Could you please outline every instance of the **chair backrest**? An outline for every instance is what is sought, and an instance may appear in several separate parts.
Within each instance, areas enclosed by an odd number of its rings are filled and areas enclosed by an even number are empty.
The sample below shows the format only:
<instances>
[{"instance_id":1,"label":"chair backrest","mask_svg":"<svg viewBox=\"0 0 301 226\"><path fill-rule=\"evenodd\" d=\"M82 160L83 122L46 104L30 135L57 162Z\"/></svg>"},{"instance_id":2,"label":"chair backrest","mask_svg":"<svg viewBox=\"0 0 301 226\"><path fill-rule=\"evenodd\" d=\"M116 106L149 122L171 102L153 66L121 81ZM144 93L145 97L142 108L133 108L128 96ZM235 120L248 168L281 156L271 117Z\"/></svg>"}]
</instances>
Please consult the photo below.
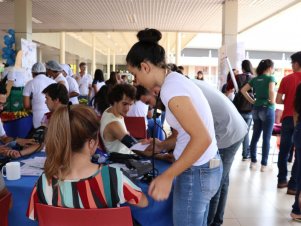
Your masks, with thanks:
<instances>
[{"instance_id":1,"label":"chair backrest","mask_svg":"<svg viewBox=\"0 0 301 226\"><path fill-rule=\"evenodd\" d=\"M110 208L96 209L81 209L67 208L57 207L36 203L35 206L39 223L39 226L95 226L99 225L108 226L133 226L131 212L129 207Z\"/></svg>"},{"instance_id":2,"label":"chair backrest","mask_svg":"<svg viewBox=\"0 0 301 226\"><path fill-rule=\"evenodd\" d=\"M147 138L147 134L145 121L145 117L124 117L125 124L130 135L134 137L135 138L139 139L143 139Z\"/></svg>"},{"instance_id":3,"label":"chair backrest","mask_svg":"<svg viewBox=\"0 0 301 226\"><path fill-rule=\"evenodd\" d=\"M12 196L10 192L8 192L2 197L0 197L0 226L7 226L8 224L8 214L11 200L11 196Z\"/></svg>"}]
</instances>

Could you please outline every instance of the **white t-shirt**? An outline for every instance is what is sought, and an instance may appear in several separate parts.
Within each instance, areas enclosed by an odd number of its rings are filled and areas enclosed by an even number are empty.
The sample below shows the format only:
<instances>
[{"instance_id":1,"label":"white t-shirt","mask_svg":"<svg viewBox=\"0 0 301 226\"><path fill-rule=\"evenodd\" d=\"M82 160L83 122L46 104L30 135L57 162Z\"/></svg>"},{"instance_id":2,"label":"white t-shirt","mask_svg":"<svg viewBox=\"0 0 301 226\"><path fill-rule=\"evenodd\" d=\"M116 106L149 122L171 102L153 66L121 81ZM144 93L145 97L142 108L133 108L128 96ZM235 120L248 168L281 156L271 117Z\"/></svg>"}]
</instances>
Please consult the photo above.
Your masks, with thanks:
<instances>
[{"instance_id":1,"label":"white t-shirt","mask_svg":"<svg viewBox=\"0 0 301 226\"><path fill-rule=\"evenodd\" d=\"M166 119L169 125L173 128L178 132L176 144L174 152L175 159L178 159L187 145L190 140L189 134L185 131L169 109L168 104L171 99L178 96L185 96L190 98L196 110L203 122L209 133L212 140L210 145L203 154L193 165L195 166L202 165L206 163L210 160L216 155L218 148L216 142L214 129L214 125L211 111L210 107L203 93L191 80L180 74L175 72L171 72L166 78L161 88L161 99L166 108ZM189 117L189 115L186 116Z\"/></svg>"},{"instance_id":2,"label":"white t-shirt","mask_svg":"<svg viewBox=\"0 0 301 226\"><path fill-rule=\"evenodd\" d=\"M192 80L202 91L208 101L212 112L214 123L215 131L216 135L217 145L219 149L227 148L234 144L243 139L247 132L248 127L244 120L234 105L223 93L216 89L211 86L211 85L204 81L196 80Z\"/></svg>"},{"instance_id":3,"label":"white t-shirt","mask_svg":"<svg viewBox=\"0 0 301 226\"><path fill-rule=\"evenodd\" d=\"M145 118L146 128L147 129L148 122L147 118L147 114L148 112L149 106L144 103L140 100L136 101L135 102L133 105L131 105L127 114L127 116L139 117L143 117Z\"/></svg>"},{"instance_id":4,"label":"white t-shirt","mask_svg":"<svg viewBox=\"0 0 301 226\"><path fill-rule=\"evenodd\" d=\"M43 90L51 84L55 83L54 79L49 78L43 74L39 74L27 83L23 91L23 96L27 96L28 97L32 96L31 102L33 115L33 123L35 128L37 128L42 125L41 124L42 119L45 113L49 112L49 110L45 102L45 96L42 92Z\"/></svg>"},{"instance_id":5,"label":"white t-shirt","mask_svg":"<svg viewBox=\"0 0 301 226\"><path fill-rule=\"evenodd\" d=\"M66 78L67 81L69 86L69 93L74 92L78 93L79 95L79 87L76 81L73 77L67 75ZM75 97L68 98L70 99L68 100L72 102L72 104L77 104L79 103L78 98L76 95Z\"/></svg>"},{"instance_id":6,"label":"white t-shirt","mask_svg":"<svg viewBox=\"0 0 301 226\"><path fill-rule=\"evenodd\" d=\"M89 86L92 86L92 76L90 74L86 74L82 76L79 75L81 74L77 74L75 77L75 78L78 83L81 97L82 96L87 96L89 93Z\"/></svg>"},{"instance_id":7,"label":"white t-shirt","mask_svg":"<svg viewBox=\"0 0 301 226\"><path fill-rule=\"evenodd\" d=\"M92 88L90 96L90 100L95 96L95 92L93 86L94 85L96 85L97 91L97 93L104 84L105 86L105 82L97 82L96 84L92 84Z\"/></svg>"},{"instance_id":8,"label":"white t-shirt","mask_svg":"<svg viewBox=\"0 0 301 226\"><path fill-rule=\"evenodd\" d=\"M112 122L116 122L120 123L120 126L126 131L127 131L126 126L124 122L124 118L123 117L121 118L115 117L115 115L107 111L111 108L107 108L103 113L101 119L100 134L104 145L106 149L109 153L111 152L115 152L125 154L134 154L131 150L117 139L113 141L106 141L104 138L103 134L106 127L106 126Z\"/></svg>"},{"instance_id":9,"label":"white t-shirt","mask_svg":"<svg viewBox=\"0 0 301 226\"><path fill-rule=\"evenodd\" d=\"M58 83L63 83L67 89L68 93L69 91L69 85L66 79L63 75L64 74L59 74L54 80Z\"/></svg>"},{"instance_id":10,"label":"white t-shirt","mask_svg":"<svg viewBox=\"0 0 301 226\"><path fill-rule=\"evenodd\" d=\"M0 137L2 137L6 136L6 133L4 129L3 124L0 118Z\"/></svg>"},{"instance_id":11,"label":"white t-shirt","mask_svg":"<svg viewBox=\"0 0 301 226\"><path fill-rule=\"evenodd\" d=\"M27 78L26 71L26 70L22 68L17 68L13 67L8 73L7 78L8 81L13 81L13 87L24 87L26 82L26 76Z\"/></svg>"}]
</instances>

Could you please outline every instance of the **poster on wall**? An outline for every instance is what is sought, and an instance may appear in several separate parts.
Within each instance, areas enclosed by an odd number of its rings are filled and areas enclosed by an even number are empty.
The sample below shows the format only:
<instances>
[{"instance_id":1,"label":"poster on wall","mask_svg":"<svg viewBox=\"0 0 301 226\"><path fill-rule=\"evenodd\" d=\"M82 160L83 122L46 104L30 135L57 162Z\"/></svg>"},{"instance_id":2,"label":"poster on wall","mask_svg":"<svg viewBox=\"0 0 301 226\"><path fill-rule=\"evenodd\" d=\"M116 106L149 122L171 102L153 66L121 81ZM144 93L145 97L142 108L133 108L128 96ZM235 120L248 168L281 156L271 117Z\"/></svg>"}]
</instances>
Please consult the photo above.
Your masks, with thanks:
<instances>
[{"instance_id":1,"label":"poster on wall","mask_svg":"<svg viewBox=\"0 0 301 226\"><path fill-rule=\"evenodd\" d=\"M22 68L26 69L27 79L28 80L32 79L32 75L31 70L32 66L37 62L37 44L33 42L23 39L21 39L22 60Z\"/></svg>"}]
</instances>

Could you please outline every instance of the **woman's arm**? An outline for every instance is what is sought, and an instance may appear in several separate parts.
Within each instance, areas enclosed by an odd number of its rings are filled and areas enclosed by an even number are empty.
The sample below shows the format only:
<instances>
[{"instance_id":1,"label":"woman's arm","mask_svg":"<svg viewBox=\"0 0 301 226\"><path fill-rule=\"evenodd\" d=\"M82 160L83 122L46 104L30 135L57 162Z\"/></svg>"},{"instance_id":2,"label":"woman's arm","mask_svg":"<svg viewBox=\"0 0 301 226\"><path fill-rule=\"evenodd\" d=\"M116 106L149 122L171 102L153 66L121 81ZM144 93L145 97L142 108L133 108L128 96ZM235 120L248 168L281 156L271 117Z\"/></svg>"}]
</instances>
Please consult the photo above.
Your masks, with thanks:
<instances>
[{"instance_id":1,"label":"woman's arm","mask_svg":"<svg viewBox=\"0 0 301 226\"><path fill-rule=\"evenodd\" d=\"M275 82L270 82L269 85L269 103L271 104L275 104L275 90L274 92L275 88Z\"/></svg>"},{"instance_id":2,"label":"woman's arm","mask_svg":"<svg viewBox=\"0 0 301 226\"><path fill-rule=\"evenodd\" d=\"M256 103L255 102L255 100L250 96L248 92L252 87L248 84L248 83L244 85L240 91L247 100L248 101L252 104Z\"/></svg>"},{"instance_id":3,"label":"woman's arm","mask_svg":"<svg viewBox=\"0 0 301 226\"><path fill-rule=\"evenodd\" d=\"M189 97L180 96L172 98L169 102L168 105L171 111L183 128L190 136L190 140L184 150L179 159L168 169L161 175L154 179L150 185L148 193L157 201L164 200L168 198L170 192L173 179L180 174L198 160L210 145L212 141L209 133L202 120L199 116Z\"/></svg>"},{"instance_id":4,"label":"woman's arm","mask_svg":"<svg viewBox=\"0 0 301 226\"><path fill-rule=\"evenodd\" d=\"M6 96L9 97L11 90L11 89L13 85L13 81L9 80L8 80L6 85L6 89L7 93Z\"/></svg>"},{"instance_id":5,"label":"woman's arm","mask_svg":"<svg viewBox=\"0 0 301 226\"><path fill-rule=\"evenodd\" d=\"M97 88L97 84L93 84L92 86L96 95L97 91L98 92Z\"/></svg>"}]
</instances>

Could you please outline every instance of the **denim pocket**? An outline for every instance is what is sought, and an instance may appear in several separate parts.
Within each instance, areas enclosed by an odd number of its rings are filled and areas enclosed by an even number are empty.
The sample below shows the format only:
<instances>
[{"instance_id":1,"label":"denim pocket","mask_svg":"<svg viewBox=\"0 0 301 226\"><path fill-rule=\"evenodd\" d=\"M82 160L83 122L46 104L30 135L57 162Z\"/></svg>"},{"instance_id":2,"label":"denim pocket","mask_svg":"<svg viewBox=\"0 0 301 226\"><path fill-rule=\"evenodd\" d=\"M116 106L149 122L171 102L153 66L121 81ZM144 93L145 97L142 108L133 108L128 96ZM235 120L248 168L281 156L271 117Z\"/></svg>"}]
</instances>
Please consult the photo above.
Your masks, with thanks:
<instances>
[{"instance_id":1,"label":"denim pocket","mask_svg":"<svg viewBox=\"0 0 301 226\"><path fill-rule=\"evenodd\" d=\"M200 182L201 190L202 194L207 196L208 197L213 197L216 193L220 185L222 173L222 164L220 164L220 166L213 168L201 168L200 171Z\"/></svg>"}]
</instances>

